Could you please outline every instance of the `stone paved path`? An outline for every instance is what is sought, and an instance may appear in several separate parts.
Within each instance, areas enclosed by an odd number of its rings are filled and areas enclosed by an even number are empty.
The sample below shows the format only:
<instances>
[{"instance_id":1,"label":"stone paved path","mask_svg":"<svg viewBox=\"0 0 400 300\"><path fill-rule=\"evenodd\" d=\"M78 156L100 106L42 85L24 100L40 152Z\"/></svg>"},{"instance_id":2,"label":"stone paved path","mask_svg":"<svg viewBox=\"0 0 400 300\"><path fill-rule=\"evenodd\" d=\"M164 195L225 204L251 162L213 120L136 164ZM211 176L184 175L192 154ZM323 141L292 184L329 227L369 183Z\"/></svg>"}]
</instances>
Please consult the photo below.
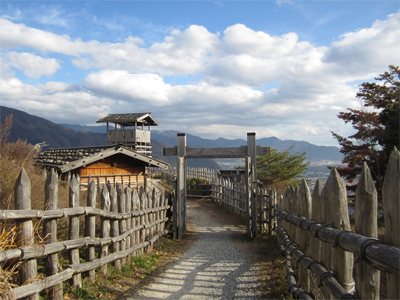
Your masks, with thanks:
<instances>
[{"instance_id":1,"label":"stone paved path","mask_svg":"<svg viewBox=\"0 0 400 300\"><path fill-rule=\"evenodd\" d=\"M198 238L189 249L185 255L167 267L165 271L154 277L152 282L131 294L127 299L131 300L138 299L264 299L259 290L259 279L257 274L259 269L257 263L251 262L251 252L246 243L240 242L245 237L245 226L236 226L237 222L229 222L225 219L221 221L217 210L208 209L200 204L202 200L190 200L187 205L188 211L189 231L197 232Z\"/></svg>"}]
</instances>

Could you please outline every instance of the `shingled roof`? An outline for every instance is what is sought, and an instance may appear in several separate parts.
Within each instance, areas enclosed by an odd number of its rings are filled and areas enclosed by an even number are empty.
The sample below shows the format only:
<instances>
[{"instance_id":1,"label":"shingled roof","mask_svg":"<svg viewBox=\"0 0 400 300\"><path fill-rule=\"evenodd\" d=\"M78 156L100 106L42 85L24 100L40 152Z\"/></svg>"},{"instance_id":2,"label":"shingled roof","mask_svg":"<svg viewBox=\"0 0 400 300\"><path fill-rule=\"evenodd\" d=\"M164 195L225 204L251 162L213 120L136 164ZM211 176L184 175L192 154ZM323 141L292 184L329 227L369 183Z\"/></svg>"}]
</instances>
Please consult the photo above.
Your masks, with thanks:
<instances>
[{"instance_id":1,"label":"shingled roof","mask_svg":"<svg viewBox=\"0 0 400 300\"><path fill-rule=\"evenodd\" d=\"M36 163L43 166L53 167L59 170L63 173L82 167L118 153L121 153L135 159L148 163L149 166L164 168L168 168L168 164L160 160L155 159L151 157L143 155L121 145L110 145L108 146L86 147L74 148L52 149L41 153L37 156Z\"/></svg>"},{"instance_id":2,"label":"shingled roof","mask_svg":"<svg viewBox=\"0 0 400 300\"><path fill-rule=\"evenodd\" d=\"M150 115L152 114L148 112L146 113L140 113L118 114L110 114L107 116L96 121L96 123L115 123L119 124L123 126L135 126L135 122L138 125L144 125L157 126L159 125L157 121Z\"/></svg>"}]
</instances>

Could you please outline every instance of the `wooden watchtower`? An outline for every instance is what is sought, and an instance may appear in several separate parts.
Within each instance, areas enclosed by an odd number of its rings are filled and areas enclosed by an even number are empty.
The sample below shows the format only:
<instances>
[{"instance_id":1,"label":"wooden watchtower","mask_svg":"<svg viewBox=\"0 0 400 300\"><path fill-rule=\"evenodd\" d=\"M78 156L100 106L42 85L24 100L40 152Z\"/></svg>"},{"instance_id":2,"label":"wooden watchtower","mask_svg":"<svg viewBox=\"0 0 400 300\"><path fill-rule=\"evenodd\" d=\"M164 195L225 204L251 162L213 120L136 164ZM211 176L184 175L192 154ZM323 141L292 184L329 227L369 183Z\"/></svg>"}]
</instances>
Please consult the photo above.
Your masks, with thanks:
<instances>
[{"instance_id":1,"label":"wooden watchtower","mask_svg":"<svg viewBox=\"0 0 400 300\"><path fill-rule=\"evenodd\" d=\"M152 156L151 133L151 126L159 126L158 122L151 116L151 113L131 113L127 114L110 114L103 118L96 121L98 123L107 123L107 144L117 144L122 145L146 156ZM114 123L114 126L109 126L109 123Z\"/></svg>"}]
</instances>

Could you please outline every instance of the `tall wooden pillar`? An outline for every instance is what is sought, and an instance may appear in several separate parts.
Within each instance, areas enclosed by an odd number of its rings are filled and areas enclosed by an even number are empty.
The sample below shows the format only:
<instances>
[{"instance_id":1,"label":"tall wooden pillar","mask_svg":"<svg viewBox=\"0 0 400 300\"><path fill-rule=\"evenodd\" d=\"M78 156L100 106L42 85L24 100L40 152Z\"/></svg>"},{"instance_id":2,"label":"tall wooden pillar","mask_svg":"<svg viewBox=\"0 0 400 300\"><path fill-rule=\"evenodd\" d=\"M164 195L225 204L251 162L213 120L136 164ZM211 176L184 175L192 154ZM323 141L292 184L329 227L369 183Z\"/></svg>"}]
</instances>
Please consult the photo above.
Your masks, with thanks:
<instances>
[{"instance_id":1,"label":"tall wooden pillar","mask_svg":"<svg viewBox=\"0 0 400 300\"><path fill-rule=\"evenodd\" d=\"M181 239L183 235L186 231L186 157L185 159L186 153L186 134L180 132L177 136L177 186L176 193L178 210L177 213L177 217L178 239Z\"/></svg>"},{"instance_id":2,"label":"tall wooden pillar","mask_svg":"<svg viewBox=\"0 0 400 300\"><path fill-rule=\"evenodd\" d=\"M246 202L245 206L246 212L246 219L247 233L247 237L250 239L252 235L252 231L251 212L251 196L252 190L251 185L252 187L251 178L251 164L252 166L251 160L251 156L247 156L245 160L246 168L245 173L246 171Z\"/></svg>"},{"instance_id":3,"label":"tall wooden pillar","mask_svg":"<svg viewBox=\"0 0 400 300\"><path fill-rule=\"evenodd\" d=\"M247 202L246 207L247 229L247 235L250 239L251 236L256 237L257 235L257 220L256 197L257 182L256 165L256 133L247 133L247 155L246 162L247 186Z\"/></svg>"}]
</instances>

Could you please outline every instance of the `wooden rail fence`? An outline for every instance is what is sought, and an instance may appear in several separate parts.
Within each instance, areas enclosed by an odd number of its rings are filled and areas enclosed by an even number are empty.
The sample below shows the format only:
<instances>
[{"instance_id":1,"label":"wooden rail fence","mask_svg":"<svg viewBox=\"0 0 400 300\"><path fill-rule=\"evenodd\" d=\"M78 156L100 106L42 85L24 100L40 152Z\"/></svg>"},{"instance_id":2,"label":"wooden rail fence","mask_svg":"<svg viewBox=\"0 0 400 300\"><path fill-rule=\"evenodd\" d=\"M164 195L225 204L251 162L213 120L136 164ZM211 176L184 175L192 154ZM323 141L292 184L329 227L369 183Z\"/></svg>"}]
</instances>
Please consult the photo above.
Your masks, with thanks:
<instances>
[{"instance_id":1,"label":"wooden rail fence","mask_svg":"<svg viewBox=\"0 0 400 300\"><path fill-rule=\"evenodd\" d=\"M159 194L154 190L150 193L145 193L143 189L138 192L128 187L117 185L115 189L110 183L102 185L99 200L101 207L96 209L97 187L93 179L89 184L87 191L87 206L79 207L80 187L78 178L73 176L69 188L69 208L58 208L58 181L57 174L52 170L47 178L45 186L45 210L31 210L31 194L30 180L23 168L15 186L15 210L0 210L0 219L3 223L7 220L16 222L18 248L0 252L0 262L2 266L21 261L20 272L21 285L10 290L4 297L15 299L25 298L32 299L38 299L41 292L49 288L52 299L63 299L63 281L71 280L72 286L82 287L81 273L86 272L93 282L95 275L95 270L99 270L106 275L110 262L118 269L127 262L131 256L140 254L151 249L161 236L166 234L167 211L170 209L171 193ZM69 235L68 240L58 241L57 236L57 219L69 218ZM34 237L34 220L43 222L44 243L38 243ZM38 276L37 263L39 259L44 259L46 274L41 280ZM69 254L69 265L63 267L59 261L59 253ZM85 255L80 256L80 249L86 249Z\"/></svg>"},{"instance_id":2,"label":"wooden rail fence","mask_svg":"<svg viewBox=\"0 0 400 300\"><path fill-rule=\"evenodd\" d=\"M324 188L318 179L312 195L304 181L299 188L288 188L283 197L277 212L279 216L278 220L277 233L286 259L285 263L289 288L295 298L302 299L380 299L380 271L386 272L387 280L387 299L400 299L399 279L400 267L399 231L400 193L400 154L395 148L391 155L384 181L382 194L384 207L385 238L384 242L377 239L378 235L377 213L378 207L376 190L368 167L365 163L360 177L355 197L355 227L352 231L348 213L348 203L345 184L333 168Z\"/></svg>"},{"instance_id":3,"label":"wooden rail fence","mask_svg":"<svg viewBox=\"0 0 400 300\"><path fill-rule=\"evenodd\" d=\"M187 196L195 198L212 198L214 202L228 208L232 211L239 214L246 215L247 188L245 180L239 180L245 176L238 176L224 177L220 175L218 170L203 168L198 168L186 167L187 187ZM272 224L268 227L268 231L271 232L276 229L276 211L275 213L277 199L276 192L269 189L258 188L255 192L256 206L256 216L259 232L264 233L267 224ZM176 176L176 170L161 170L160 179L173 186ZM196 182L198 180L204 181L204 183ZM252 216L250 211L250 218Z\"/></svg>"},{"instance_id":4,"label":"wooden rail fence","mask_svg":"<svg viewBox=\"0 0 400 300\"><path fill-rule=\"evenodd\" d=\"M233 178L234 179L218 177L215 181L211 183L211 197L213 200L221 205L229 208L236 213L246 215L247 191L246 183L242 181L238 180L238 176ZM250 209L250 218L255 217L259 233L263 234L268 223L268 231L271 232L276 229L276 211L275 213L277 199L276 192L269 189L259 187L254 191L255 195L256 207L256 211L254 214Z\"/></svg>"}]
</instances>

